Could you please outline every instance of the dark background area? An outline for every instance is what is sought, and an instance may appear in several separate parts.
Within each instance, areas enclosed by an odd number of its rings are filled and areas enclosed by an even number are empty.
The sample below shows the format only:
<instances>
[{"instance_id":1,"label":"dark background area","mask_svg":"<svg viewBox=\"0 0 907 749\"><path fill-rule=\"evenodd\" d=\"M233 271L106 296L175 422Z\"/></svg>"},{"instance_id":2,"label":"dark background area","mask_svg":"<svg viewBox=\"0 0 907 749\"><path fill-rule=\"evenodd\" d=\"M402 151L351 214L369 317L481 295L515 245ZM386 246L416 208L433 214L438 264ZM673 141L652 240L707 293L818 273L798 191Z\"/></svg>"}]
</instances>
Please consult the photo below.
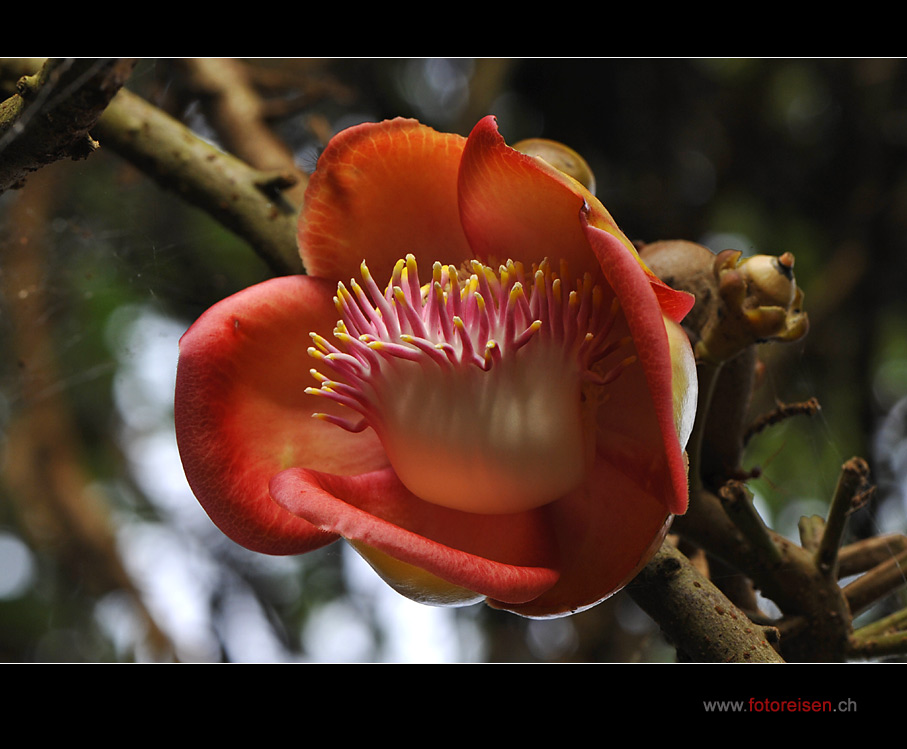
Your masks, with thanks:
<instances>
[{"instance_id":1,"label":"dark background area","mask_svg":"<svg viewBox=\"0 0 907 749\"><path fill-rule=\"evenodd\" d=\"M593 610L567 619L532 622L481 607L450 611L412 605L385 587L338 544L302 558L266 558L236 547L212 527L185 486L172 435L172 385L178 337L210 303L267 277L268 269L242 241L108 151L101 150L82 162L59 162L34 175L23 189L0 195L0 657L14 662L167 660L210 661L662 661L675 657L654 623L621 593ZM812 328L804 341L765 348L766 375L752 407L755 416L776 404L818 398L822 412L776 426L752 442L745 463L763 473L750 484L770 526L793 536L798 516L818 512L830 500L841 463L854 454L868 458L881 489L876 503L851 517L851 534L907 530L904 484L907 378L907 304L903 293L907 228L907 72L903 60L813 59L657 60L653 59L428 59L252 60L248 64L296 77L299 92L322 92L275 126L307 170L313 169L324 134L361 121L407 115L464 136L484 114L495 114L508 142L538 136L563 141L584 155L597 175L598 195L630 238L646 242L677 237L748 254L793 252ZM127 86L214 140L215 136L175 60L143 60ZM63 505L17 471L23 450L44 450L49 471L64 470L74 490ZM37 446L29 437L40 419L52 420L57 440Z\"/></svg>"}]
</instances>

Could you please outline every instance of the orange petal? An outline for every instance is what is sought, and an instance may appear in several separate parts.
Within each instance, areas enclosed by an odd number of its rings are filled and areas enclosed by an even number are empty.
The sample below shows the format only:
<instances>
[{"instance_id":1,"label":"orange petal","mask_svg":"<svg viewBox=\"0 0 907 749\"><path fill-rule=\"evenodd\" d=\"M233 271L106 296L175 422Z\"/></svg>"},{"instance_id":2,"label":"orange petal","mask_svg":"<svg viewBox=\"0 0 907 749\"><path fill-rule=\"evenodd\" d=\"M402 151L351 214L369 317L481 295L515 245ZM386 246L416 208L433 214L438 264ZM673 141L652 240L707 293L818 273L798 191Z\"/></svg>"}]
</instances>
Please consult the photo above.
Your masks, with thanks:
<instances>
[{"instance_id":1,"label":"orange petal","mask_svg":"<svg viewBox=\"0 0 907 749\"><path fill-rule=\"evenodd\" d=\"M383 285L390 277L395 262L409 253L414 254L419 264L430 268L434 260L457 265L472 256L459 223L457 208L457 173L465 139L458 135L439 133L415 120L397 119L378 123L369 123L345 129L332 139L321 156L308 186L299 225L300 254L309 275L346 282L359 274L360 263L365 259L374 277Z\"/></svg>"},{"instance_id":2,"label":"orange petal","mask_svg":"<svg viewBox=\"0 0 907 749\"><path fill-rule=\"evenodd\" d=\"M329 336L337 317L332 300L334 284L324 281L296 276L273 279L235 294L206 311L181 339L175 398L176 435L184 467L191 488L213 521L232 539L253 550L276 554L302 553L335 540L337 536L323 532L279 507L269 498L268 482L274 474L292 465L318 465L320 469L343 473L355 473L385 465L386 458L371 430L355 435L311 417L313 412L330 410L330 402L303 392L315 382L308 373L313 363L307 352L310 330Z\"/></svg>"},{"instance_id":3,"label":"orange petal","mask_svg":"<svg viewBox=\"0 0 907 749\"><path fill-rule=\"evenodd\" d=\"M635 250L603 206L585 187L539 158L527 155L510 148L499 133L494 116L488 116L479 122L470 134L464 151L459 180L459 192L461 219L470 244L480 259L502 260L511 259L532 263L547 257L557 266L557 260L566 259L573 274L589 272L598 278L599 270L580 225L580 214L586 214L590 223L615 235L635 255Z\"/></svg>"},{"instance_id":4,"label":"orange petal","mask_svg":"<svg viewBox=\"0 0 907 749\"><path fill-rule=\"evenodd\" d=\"M691 295L673 290L661 281L645 266L633 244L620 229L607 209L581 184L541 159L524 154L508 147L499 132L494 116L487 116L476 125L469 137L464 151L459 181L459 197L462 223L471 246L479 259L500 261L510 259L531 263L547 257L557 266L557 260L566 259L572 272L577 275L587 271L597 276L599 270L580 225L580 216L586 224L613 235L645 271L665 313L678 323L689 311L694 301Z\"/></svg>"}]
</instances>

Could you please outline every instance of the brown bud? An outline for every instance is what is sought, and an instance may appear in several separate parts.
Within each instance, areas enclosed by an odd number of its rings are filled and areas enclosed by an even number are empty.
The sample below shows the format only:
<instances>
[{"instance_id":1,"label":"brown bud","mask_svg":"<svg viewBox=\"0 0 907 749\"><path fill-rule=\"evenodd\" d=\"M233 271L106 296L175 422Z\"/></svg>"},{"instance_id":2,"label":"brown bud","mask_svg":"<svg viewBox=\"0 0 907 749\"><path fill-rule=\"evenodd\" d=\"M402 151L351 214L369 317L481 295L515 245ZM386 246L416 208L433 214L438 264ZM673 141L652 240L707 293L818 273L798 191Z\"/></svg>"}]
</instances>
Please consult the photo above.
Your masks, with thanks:
<instances>
[{"instance_id":1,"label":"brown bud","mask_svg":"<svg viewBox=\"0 0 907 749\"><path fill-rule=\"evenodd\" d=\"M715 307L720 300L717 279L715 275L715 254L704 246L684 240L666 240L644 245L639 250L640 256L645 263L660 279L673 288L691 293L695 298L695 305L683 322L694 344L699 340L703 329L711 318L716 314Z\"/></svg>"},{"instance_id":2,"label":"brown bud","mask_svg":"<svg viewBox=\"0 0 907 749\"><path fill-rule=\"evenodd\" d=\"M594 194L596 185L594 175L588 164L577 152L563 144L552 140L536 138L519 141L512 147L523 153L540 158L563 173L572 177Z\"/></svg>"},{"instance_id":3,"label":"brown bud","mask_svg":"<svg viewBox=\"0 0 907 749\"><path fill-rule=\"evenodd\" d=\"M802 309L803 295L794 278L794 257L790 252L777 256L759 255L743 259L741 251L725 250L716 255L700 245L683 241L665 241L644 246L640 252L641 257L660 278L673 287L691 292L696 296L696 305L684 323L689 329L699 358L718 363L728 360L752 344L769 340L792 341L801 338L808 331L808 317Z\"/></svg>"}]
</instances>

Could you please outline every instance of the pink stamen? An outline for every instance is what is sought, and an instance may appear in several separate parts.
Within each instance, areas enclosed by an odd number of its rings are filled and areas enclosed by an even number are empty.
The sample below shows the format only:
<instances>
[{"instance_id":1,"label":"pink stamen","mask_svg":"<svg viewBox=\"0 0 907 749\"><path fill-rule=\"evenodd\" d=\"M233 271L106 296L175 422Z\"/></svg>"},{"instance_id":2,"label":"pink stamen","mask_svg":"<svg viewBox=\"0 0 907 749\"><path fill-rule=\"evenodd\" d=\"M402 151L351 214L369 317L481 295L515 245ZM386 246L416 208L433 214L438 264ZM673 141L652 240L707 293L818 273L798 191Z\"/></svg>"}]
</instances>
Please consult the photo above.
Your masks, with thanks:
<instances>
[{"instance_id":1,"label":"pink stamen","mask_svg":"<svg viewBox=\"0 0 907 749\"><path fill-rule=\"evenodd\" d=\"M619 309L616 299L606 309L601 290L588 274L576 281L574 289L565 289L566 265L561 262L559 275L554 274L547 259L534 267L528 279L521 264L509 261L496 271L476 260L468 264L472 274L462 282L457 269L434 262L431 281L420 287L416 259L411 255L396 263L386 291L382 293L363 262L361 268L363 283L339 284L335 303L342 318L335 329L336 345L313 333L310 354L335 375L333 379L316 375L321 387L306 389L361 413L366 423L380 417L381 404L374 401L370 378L392 376L383 372L384 361L399 360L437 365L443 369L474 366L487 372L535 340L562 348L564 356L575 359L582 380L603 385L614 381L636 358L628 357L601 376L591 370L592 365L629 344L629 339L614 340L612 334ZM357 432L364 428L360 422L319 415L326 420Z\"/></svg>"}]
</instances>

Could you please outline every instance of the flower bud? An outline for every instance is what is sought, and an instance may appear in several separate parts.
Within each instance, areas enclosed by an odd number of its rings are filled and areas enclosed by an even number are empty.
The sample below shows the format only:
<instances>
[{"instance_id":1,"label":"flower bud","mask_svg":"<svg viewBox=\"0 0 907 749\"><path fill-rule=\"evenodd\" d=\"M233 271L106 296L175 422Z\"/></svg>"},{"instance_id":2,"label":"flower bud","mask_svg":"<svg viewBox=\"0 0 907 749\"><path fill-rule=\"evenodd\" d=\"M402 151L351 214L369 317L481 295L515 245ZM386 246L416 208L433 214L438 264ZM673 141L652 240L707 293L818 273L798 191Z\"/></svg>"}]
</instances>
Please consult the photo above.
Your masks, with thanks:
<instances>
[{"instance_id":1,"label":"flower bud","mask_svg":"<svg viewBox=\"0 0 907 749\"><path fill-rule=\"evenodd\" d=\"M588 163L575 151L562 143L548 139L535 138L524 140L517 143L514 148L522 153L540 158L563 173L575 179L593 194L595 193L595 177Z\"/></svg>"},{"instance_id":2,"label":"flower bud","mask_svg":"<svg viewBox=\"0 0 907 749\"><path fill-rule=\"evenodd\" d=\"M724 314L712 319L708 331L703 331L699 354L716 361L726 360L750 344L772 340L794 341L805 335L808 330L808 317L802 309L803 293L796 283L793 272L794 256L788 252L778 257L759 255L741 260L741 252L733 250L725 250L716 256L714 268L720 295L724 308Z\"/></svg>"},{"instance_id":3,"label":"flower bud","mask_svg":"<svg viewBox=\"0 0 907 749\"><path fill-rule=\"evenodd\" d=\"M808 317L802 309L803 293L796 283L793 270L795 257L789 252L778 256L758 255L742 259L742 253L735 250L724 250L716 255L701 245L684 241L662 241L642 247L641 257L660 278L673 287L693 293L698 301L684 323L695 342L696 358L718 363L726 361L753 344L771 340L794 341L805 335L808 330Z\"/></svg>"}]
</instances>

